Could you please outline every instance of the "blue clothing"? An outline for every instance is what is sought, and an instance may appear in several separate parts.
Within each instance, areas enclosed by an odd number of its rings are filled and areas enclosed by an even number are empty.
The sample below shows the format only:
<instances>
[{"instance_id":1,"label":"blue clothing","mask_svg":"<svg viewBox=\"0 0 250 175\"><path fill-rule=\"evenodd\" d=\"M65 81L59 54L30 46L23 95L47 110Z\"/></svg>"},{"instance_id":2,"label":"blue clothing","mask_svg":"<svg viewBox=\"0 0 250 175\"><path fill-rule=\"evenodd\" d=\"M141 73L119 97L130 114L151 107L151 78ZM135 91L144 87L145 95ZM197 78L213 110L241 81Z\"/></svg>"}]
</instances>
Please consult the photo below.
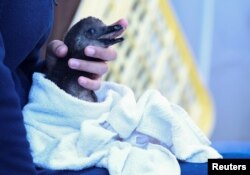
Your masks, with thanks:
<instances>
[{"instance_id":1,"label":"blue clothing","mask_svg":"<svg viewBox=\"0 0 250 175\"><path fill-rule=\"evenodd\" d=\"M0 0L0 75L1 79L0 84L0 146L0 174L10 174L29 175L36 174L35 167L32 161L29 149L29 145L26 139L26 134L21 111L23 106L27 102L27 98L30 85L30 76L37 62L39 55L39 50L48 36L52 26L53 10L53 0L4 0Z\"/></svg>"},{"instance_id":2,"label":"blue clothing","mask_svg":"<svg viewBox=\"0 0 250 175\"><path fill-rule=\"evenodd\" d=\"M96 169L94 168L77 172L65 171L56 171L41 169L37 169L33 163L29 148L29 144L26 138L26 133L23 122L22 108L27 102L27 98L31 83L31 76L39 60L39 50L48 37L53 24L54 6L54 0L1 0L0 3L0 82L0 175L4 175L8 174L15 175L52 174L82 174L86 175L97 174L104 174L108 175L107 171L103 169Z\"/></svg>"}]
</instances>

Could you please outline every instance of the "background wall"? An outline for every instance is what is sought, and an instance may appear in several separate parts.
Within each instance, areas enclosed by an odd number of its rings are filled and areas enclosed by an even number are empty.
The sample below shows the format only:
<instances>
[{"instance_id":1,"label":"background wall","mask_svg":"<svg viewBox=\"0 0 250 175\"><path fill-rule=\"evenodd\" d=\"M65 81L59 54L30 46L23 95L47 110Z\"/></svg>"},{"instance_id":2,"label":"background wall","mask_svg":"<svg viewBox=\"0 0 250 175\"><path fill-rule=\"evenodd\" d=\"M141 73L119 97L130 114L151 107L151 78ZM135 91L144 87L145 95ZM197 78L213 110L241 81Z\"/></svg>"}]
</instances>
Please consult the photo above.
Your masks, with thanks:
<instances>
[{"instance_id":1,"label":"background wall","mask_svg":"<svg viewBox=\"0 0 250 175\"><path fill-rule=\"evenodd\" d=\"M217 141L228 140L250 140L250 57L250 1L246 0L191 0L187 1L183 0L171 0L172 5L187 37L188 41L196 59L197 64L205 82L210 90L214 101L216 120L214 131L211 139Z\"/></svg>"}]
</instances>

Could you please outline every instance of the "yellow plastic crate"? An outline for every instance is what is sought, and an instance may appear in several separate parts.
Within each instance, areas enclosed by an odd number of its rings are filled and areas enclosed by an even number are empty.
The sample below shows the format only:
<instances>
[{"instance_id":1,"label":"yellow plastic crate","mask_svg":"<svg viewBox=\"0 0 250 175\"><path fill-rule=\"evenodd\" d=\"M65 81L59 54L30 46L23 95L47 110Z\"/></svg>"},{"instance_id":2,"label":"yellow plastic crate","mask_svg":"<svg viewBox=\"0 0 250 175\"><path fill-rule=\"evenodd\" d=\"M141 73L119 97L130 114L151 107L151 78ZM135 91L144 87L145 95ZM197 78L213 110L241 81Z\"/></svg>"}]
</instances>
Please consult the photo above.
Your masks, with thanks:
<instances>
[{"instance_id":1,"label":"yellow plastic crate","mask_svg":"<svg viewBox=\"0 0 250 175\"><path fill-rule=\"evenodd\" d=\"M87 16L94 16L103 20L105 24L110 24L121 18L126 18L129 22L129 26L125 33L125 41L121 44L117 46L118 58L114 62L110 63L110 71L105 78L106 80L113 81L124 84L132 88L138 97L147 89L156 88L171 101L181 106L186 109L192 118L208 136L211 132L213 124L213 115L212 104L208 93L202 83L193 60L193 57L188 47L184 37L181 31L170 4L168 0L82 0L74 18L72 24Z\"/></svg>"}]
</instances>

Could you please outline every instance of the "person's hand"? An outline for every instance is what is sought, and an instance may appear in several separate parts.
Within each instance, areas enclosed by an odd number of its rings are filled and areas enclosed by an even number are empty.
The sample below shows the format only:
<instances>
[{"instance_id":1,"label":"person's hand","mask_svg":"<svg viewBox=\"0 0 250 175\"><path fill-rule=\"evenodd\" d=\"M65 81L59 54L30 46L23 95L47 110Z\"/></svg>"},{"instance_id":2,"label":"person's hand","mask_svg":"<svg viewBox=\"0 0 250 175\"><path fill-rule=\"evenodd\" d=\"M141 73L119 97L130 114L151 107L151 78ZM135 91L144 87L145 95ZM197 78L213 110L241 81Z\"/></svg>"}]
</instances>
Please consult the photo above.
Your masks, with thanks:
<instances>
[{"instance_id":1,"label":"person's hand","mask_svg":"<svg viewBox=\"0 0 250 175\"><path fill-rule=\"evenodd\" d=\"M117 55L115 50L111 47L105 48L93 46L87 46L84 50L85 55L103 60L103 61L98 62L81 60L76 58L71 58L68 63L69 67L73 69L82 71L92 73L96 75L94 79L90 79L83 76L78 77L78 83L85 88L86 88L90 90L96 90L100 88L101 82L101 78L108 70L108 64L105 62L115 60ZM64 57L67 53L68 49L66 45L62 41L58 40L54 40L49 43L48 48L48 55L52 55L61 58L59 57ZM121 19L115 23L113 24L118 24L122 25L124 29L121 33L127 28L128 24L128 23L125 19Z\"/></svg>"}]
</instances>

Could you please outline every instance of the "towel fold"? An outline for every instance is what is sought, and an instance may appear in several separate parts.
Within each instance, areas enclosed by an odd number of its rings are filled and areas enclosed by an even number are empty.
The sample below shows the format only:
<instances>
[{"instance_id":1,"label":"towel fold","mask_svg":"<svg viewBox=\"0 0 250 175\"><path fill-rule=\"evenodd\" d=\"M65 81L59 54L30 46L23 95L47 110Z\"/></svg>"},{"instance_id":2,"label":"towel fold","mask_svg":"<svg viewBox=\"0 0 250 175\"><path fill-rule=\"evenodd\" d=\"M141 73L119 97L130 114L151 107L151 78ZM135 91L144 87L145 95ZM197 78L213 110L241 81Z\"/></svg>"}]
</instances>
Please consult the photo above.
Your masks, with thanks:
<instances>
[{"instance_id":1,"label":"towel fold","mask_svg":"<svg viewBox=\"0 0 250 175\"><path fill-rule=\"evenodd\" d=\"M183 109L176 105L171 103L156 90L148 90L136 101L132 90L125 86L109 82L104 82L101 87L96 93L98 99L97 103L88 102L80 100L66 93L49 80L45 78L43 74L36 72L33 76L33 83L29 97L29 102L23 109L24 120L27 132L27 136L30 143L33 158L35 163L39 166L47 168L60 170L64 169L77 170L93 166L104 167L108 169L111 175L136 175L140 174L157 175L167 174L176 175L180 175L180 169L177 159L190 162L206 162L208 158L221 158L220 154L210 146L210 142L197 126L192 121L188 115Z\"/></svg>"}]
</instances>

